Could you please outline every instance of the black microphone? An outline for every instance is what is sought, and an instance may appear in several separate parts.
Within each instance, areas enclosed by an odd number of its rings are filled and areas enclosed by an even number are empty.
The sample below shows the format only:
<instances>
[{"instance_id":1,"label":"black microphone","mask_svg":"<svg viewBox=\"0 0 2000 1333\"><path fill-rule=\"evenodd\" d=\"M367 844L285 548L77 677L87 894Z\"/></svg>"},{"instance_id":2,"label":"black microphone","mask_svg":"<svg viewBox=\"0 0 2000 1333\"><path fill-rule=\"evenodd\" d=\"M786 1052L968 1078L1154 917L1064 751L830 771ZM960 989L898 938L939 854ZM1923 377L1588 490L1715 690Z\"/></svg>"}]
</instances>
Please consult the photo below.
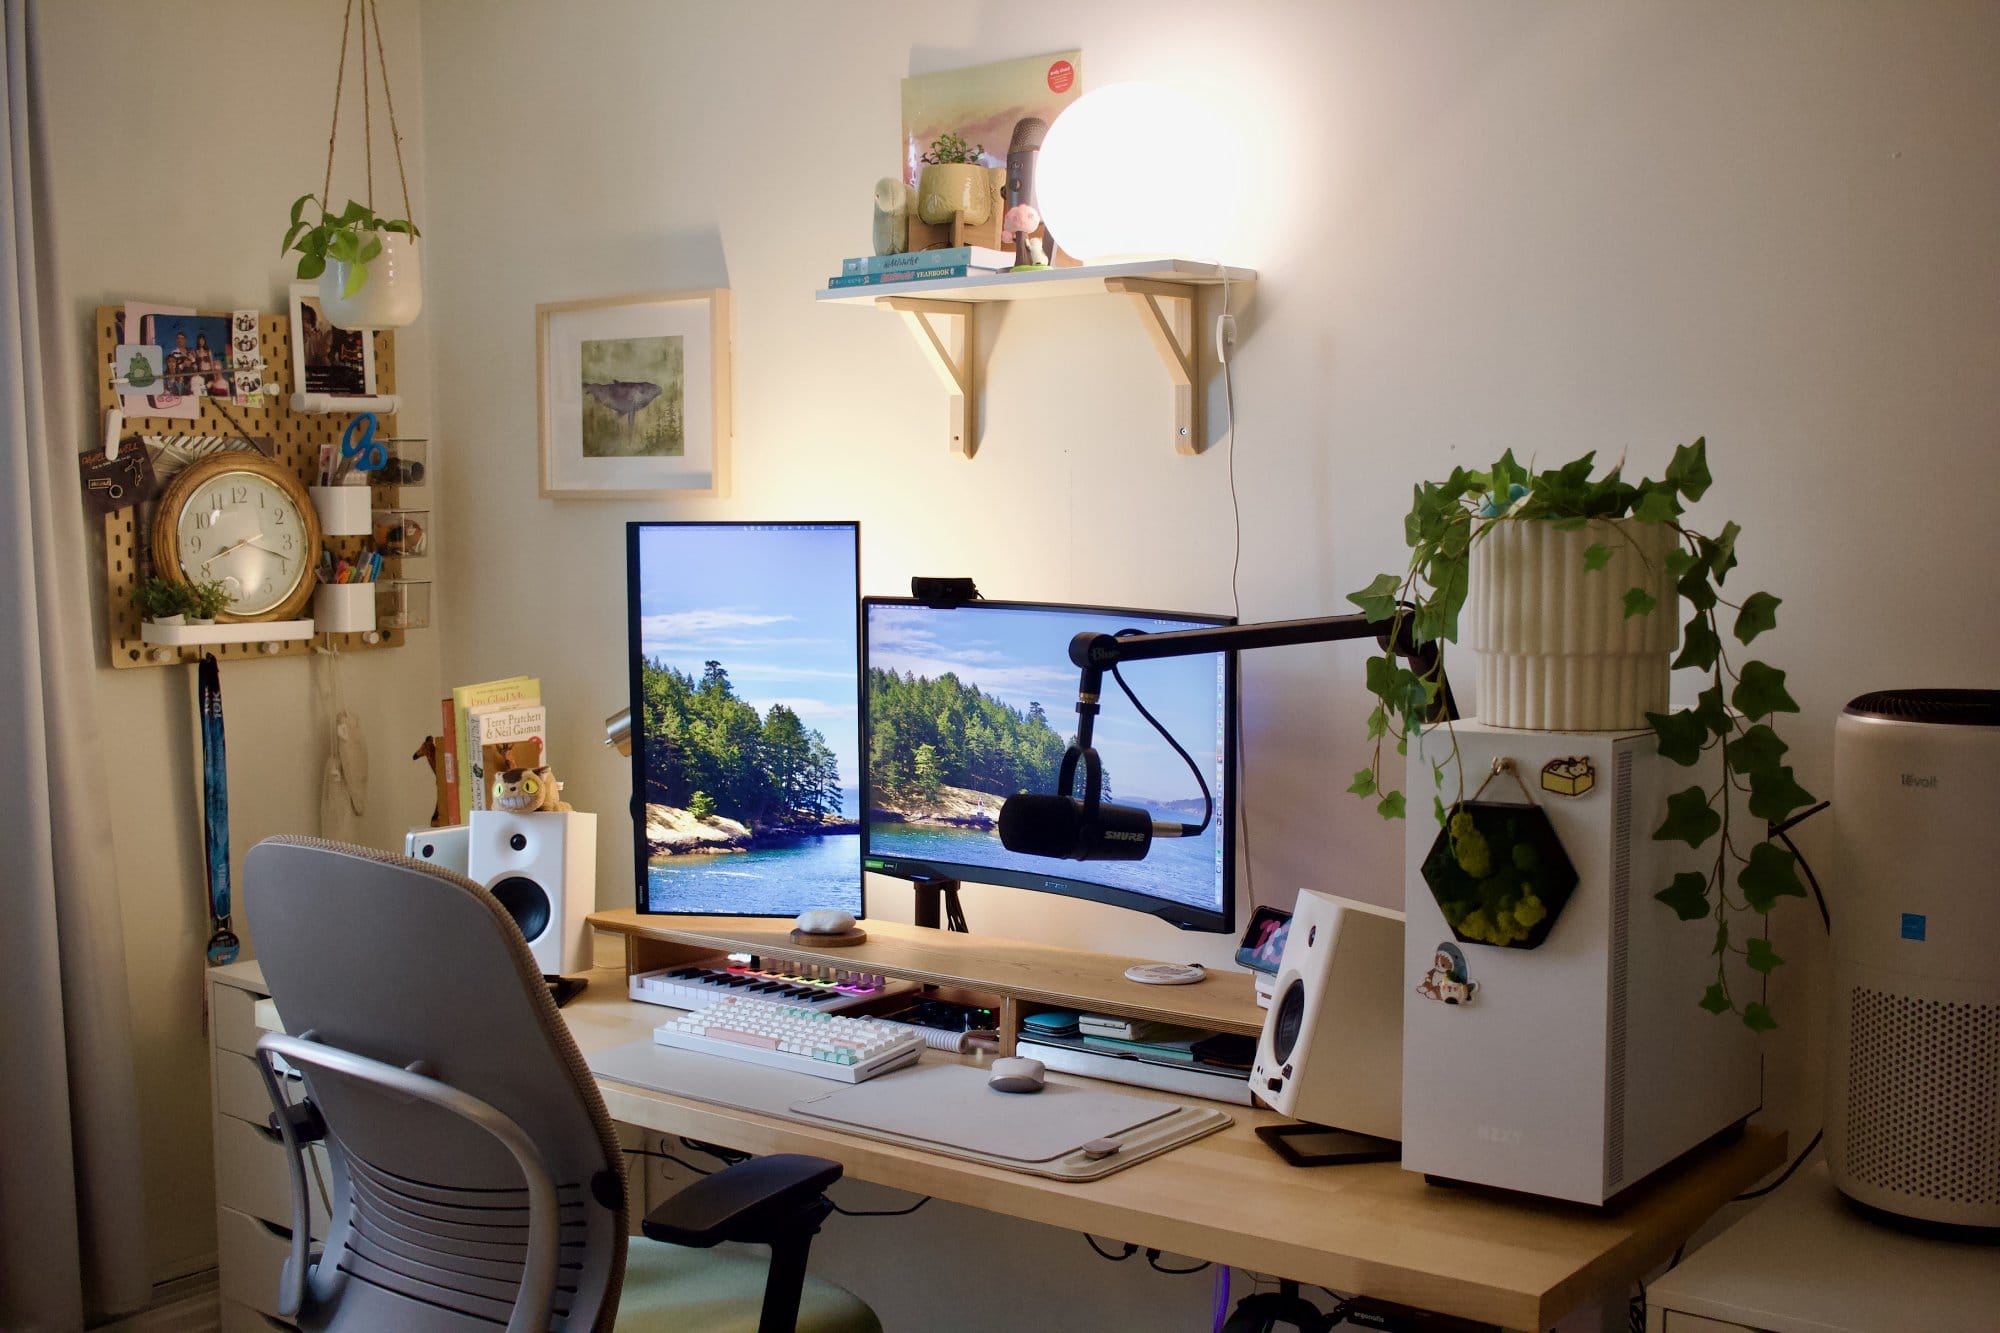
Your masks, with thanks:
<instances>
[{"instance_id":1,"label":"black microphone","mask_svg":"<svg viewBox=\"0 0 2000 1333\"><path fill-rule=\"evenodd\" d=\"M1135 807L1098 803L1092 820L1084 802L1068 796L1017 794L1004 800L998 822L1001 841L1008 850L1029 855L1078 860L1139 860L1146 856L1152 839L1191 836L1200 831L1199 826L1155 821L1148 811Z\"/></svg>"},{"instance_id":2,"label":"black microphone","mask_svg":"<svg viewBox=\"0 0 2000 1333\"><path fill-rule=\"evenodd\" d=\"M1035 184L1034 180L1036 163L1049 126L1045 120L1031 116L1020 119L1014 128L1007 157L1007 178L1004 199L1005 208L1009 211L1022 203L1036 208ZM1022 264L1032 263L1027 246L1028 232L1016 236L1016 262Z\"/></svg>"}]
</instances>

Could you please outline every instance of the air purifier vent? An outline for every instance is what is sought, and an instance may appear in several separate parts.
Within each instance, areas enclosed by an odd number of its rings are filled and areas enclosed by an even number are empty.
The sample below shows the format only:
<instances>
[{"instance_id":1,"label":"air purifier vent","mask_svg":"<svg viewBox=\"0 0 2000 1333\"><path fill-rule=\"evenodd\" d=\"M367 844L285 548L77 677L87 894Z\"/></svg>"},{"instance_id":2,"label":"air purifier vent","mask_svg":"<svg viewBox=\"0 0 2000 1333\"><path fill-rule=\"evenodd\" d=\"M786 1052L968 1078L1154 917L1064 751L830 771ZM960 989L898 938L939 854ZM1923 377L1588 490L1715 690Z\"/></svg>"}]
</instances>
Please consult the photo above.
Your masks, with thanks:
<instances>
[{"instance_id":1,"label":"air purifier vent","mask_svg":"<svg viewBox=\"0 0 2000 1333\"><path fill-rule=\"evenodd\" d=\"M1969 1205L2000 1206L2000 1005L1941 1002L1857 987L1851 993L1848 1081L1849 1116L1844 1168L1854 1179L1887 1191Z\"/></svg>"},{"instance_id":2,"label":"air purifier vent","mask_svg":"<svg viewBox=\"0 0 2000 1333\"><path fill-rule=\"evenodd\" d=\"M1631 774L1633 755L1629 749L1619 749L1615 758L1612 860L1610 880L1611 942L1606 1082L1606 1186L1613 1192L1625 1182L1626 1067L1629 1033L1628 993L1629 985L1631 852Z\"/></svg>"},{"instance_id":3,"label":"air purifier vent","mask_svg":"<svg viewBox=\"0 0 2000 1333\"><path fill-rule=\"evenodd\" d=\"M2000 691L1967 689L1903 689L1870 692L1853 699L1844 710L1849 715L1873 717L1930 724L1973 726L2000 726Z\"/></svg>"}]
</instances>

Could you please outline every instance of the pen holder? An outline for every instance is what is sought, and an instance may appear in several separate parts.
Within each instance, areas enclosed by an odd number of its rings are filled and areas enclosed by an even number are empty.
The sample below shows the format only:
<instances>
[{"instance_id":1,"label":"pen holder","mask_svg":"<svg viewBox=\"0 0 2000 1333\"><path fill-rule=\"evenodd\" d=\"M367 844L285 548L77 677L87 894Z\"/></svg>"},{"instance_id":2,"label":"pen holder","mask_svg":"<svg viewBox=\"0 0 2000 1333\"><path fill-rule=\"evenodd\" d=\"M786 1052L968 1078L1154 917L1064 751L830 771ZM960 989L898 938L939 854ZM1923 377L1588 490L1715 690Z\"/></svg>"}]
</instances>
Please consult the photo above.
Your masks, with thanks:
<instances>
[{"instance_id":1,"label":"pen holder","mask_svg":"<svg viewBox=\"0 0 2000 1333\"><path fill-rule=\"evenodd\" d=\"M377 585L366 583L322 584L315 591L313 605L314 631L322 633L356 633L374 631L377 627Z\"/></svg>"},{"instance_id":2,"label":"pen holder","mask_svg":"<svg viewBox=\"0 0 2000 1333\"><path fill-rule=\"evenodd\" d=\"M370 488L365 485L310 486L311 497L318 514L322 533L327 536L364 536L370 533Z\"/></svg>"},{"instance_id":3,"label":"pen holder","mask_svg":"<svg viewBox=\"0 0 2000 1333\"><path fill-rule=\"evenodd\" d=\"M404 557L422 557L428 554L428 532L432 518L428 509L378 509L373 510L373 538L376 549L385 555Z\"/></svg>"},{"instance_id":4,"label":"pen holder","mask_svg":"<svg viewBox=\"0 0 2000 1333\"><path fill-rule=\"evenodd\" d=\"M408 580L394 579L380 582L374 585L366 585L375 595L374 611L377 623L381 629L404 629L427 628L429 624L431 584L428 580Z\"/></svg>"},{"instance_id":5,"label":"pen holder","mask_svg":"<svg viewBox=\"0 0 2000 1333\"><path fill-rule=\"evenodd\" d=\"M428 480L428 439L415 437L396 437L378 441L385 448L386 460L381 467L367 474L371 484L382 487L413 488L427 486Z\"/></svg>"}]
</instances>

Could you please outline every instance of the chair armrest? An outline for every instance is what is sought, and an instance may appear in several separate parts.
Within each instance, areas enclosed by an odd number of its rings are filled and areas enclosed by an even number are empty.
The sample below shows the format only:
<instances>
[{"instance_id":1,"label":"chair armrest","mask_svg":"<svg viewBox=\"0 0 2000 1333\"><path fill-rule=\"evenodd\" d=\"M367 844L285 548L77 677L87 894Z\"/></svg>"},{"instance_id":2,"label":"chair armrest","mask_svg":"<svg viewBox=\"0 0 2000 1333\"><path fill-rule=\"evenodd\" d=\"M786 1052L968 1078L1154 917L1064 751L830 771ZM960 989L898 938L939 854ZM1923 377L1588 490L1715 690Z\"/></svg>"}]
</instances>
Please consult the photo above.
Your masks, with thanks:
<instances>
[{"instance_id":1,"label":"chair armrest","mask_svg":"<svg viewBox=\"0 0 2000 1333\"><path fill-rule=\"evenodd\" d=\"M816 1199L844 1172L839 1163L804 1155L778 1154L746 1161L709 1175L682 1189L644 1218L641 1231L650 1239L695 1248L709 1248L723 1241L769 1243L774 1235L794 1228L799 1211Z\"/></svg>"}]
</instances>

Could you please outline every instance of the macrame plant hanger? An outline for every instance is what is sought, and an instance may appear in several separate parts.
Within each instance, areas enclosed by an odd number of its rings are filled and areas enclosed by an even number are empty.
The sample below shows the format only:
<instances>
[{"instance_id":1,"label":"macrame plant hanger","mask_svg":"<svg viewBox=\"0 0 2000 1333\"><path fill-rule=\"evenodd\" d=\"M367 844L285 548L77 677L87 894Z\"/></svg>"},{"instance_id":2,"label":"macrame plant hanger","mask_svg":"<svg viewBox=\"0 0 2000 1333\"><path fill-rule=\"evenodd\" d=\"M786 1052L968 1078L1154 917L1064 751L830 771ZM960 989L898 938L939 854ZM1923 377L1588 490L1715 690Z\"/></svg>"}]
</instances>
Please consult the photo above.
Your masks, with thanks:
<instances>
[{"instance_id":1,"label":"macrame plant hanger","mask_svg":"<svg viewBox=\"0 0 2000 1333\"><path fill-rule=\"evenodd\" d=\"M372 114L368 48L368 32L372 28L375 44L375 62L380 71L403 204L405 219L414 222L401 146L401 135L397 125L379 18L378 0L359 0L363 20L360 38L360 60L362 79L362 112L364 120L364 144L365 202L370 210L374 210L372 160ZM345 63L357 0L346 0L328 147L320 201L323 210L331 210L330 190L344 86Z\"/></svg>"}]
</instances>

